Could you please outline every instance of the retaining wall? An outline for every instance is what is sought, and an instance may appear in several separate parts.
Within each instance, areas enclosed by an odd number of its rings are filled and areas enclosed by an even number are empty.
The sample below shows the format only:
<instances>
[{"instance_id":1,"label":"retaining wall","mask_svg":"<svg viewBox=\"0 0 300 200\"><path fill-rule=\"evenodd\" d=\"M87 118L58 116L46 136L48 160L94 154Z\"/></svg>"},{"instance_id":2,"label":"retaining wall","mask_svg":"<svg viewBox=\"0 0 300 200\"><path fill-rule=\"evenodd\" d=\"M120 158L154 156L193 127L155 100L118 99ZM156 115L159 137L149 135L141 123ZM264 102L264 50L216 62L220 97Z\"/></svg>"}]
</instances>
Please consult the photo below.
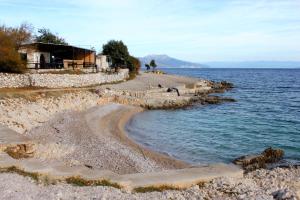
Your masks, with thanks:
<instances>
[{"instance_id":1,"label":"retaining wall","mask_svg":"<svg viewBox=\"0 0 300 200\"><path fill-rule=\"evenodd\" d=\"M83 74L78 75L70 74L16 74L0 73L0 88L12 88L33 87L56 88L81 87L89 86L115 82L121 81L126 79L129 77L129 73L128 69L121 69L118 73L112 74L99 73Z\"/></svg>"}]
</instances>

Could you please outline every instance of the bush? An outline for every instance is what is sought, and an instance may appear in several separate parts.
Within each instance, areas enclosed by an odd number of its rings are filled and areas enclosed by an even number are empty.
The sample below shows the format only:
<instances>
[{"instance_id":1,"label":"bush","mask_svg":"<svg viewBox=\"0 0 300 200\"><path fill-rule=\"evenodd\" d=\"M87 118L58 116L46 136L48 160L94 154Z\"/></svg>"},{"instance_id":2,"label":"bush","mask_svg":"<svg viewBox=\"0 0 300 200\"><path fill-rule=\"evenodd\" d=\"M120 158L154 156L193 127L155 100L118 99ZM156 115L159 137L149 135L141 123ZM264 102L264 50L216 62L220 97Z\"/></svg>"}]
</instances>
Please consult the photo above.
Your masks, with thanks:
<instances>
[{"instance_id":1,"label":"bush","mask_svg":"<svg viewBox=\"0 0 300 200\"><path fill-rule=\"evenodd\" d=\"M138 74L139 71L141 67L141 63L140 63L139 59L136 58L132 56L129 56L129 58L127 64L129 71L134 73L137 74Z\"/></svg>"},{"instance_id":2,"label":"bush","mask_svg":"<svg viewBox=\"0 0 300 200\"><path fill-rule=\"evenodd\" d=\"M25 63L23 63L18 52L17 51L15 47L15 45L11 37L4 32L0 30L0 72L13 73L21 73L25 72L26 68L26 67Z\"/></svg>"}]
</instances>

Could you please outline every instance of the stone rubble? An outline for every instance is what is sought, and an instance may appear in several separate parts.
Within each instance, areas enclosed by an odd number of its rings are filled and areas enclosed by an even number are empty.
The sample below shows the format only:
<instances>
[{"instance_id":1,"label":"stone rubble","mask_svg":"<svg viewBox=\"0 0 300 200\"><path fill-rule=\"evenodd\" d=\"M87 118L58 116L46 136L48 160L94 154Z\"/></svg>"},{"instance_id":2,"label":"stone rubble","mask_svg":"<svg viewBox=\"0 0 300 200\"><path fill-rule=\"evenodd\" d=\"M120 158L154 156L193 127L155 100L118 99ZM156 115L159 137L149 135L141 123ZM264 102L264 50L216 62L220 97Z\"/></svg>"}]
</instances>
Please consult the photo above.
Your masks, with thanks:
<instances>
[{"instance_id":1,"label":"stone rubble","mask_svg":"<svg viewBox=\"0 0 300 200\"><path fill-rule=\"evenodd\" d=\"M56 114L69 110L74 110L76 111L85 110L96 105L99 99L98 95L94 93L86 91L79 91L75 92L69 93L64 94L59 97L45 97L41 96L37 97L35 101L31 101L23 98L10 98L0 99L0 123L22 134L30 130L34 127L39 126L48 121Z\"/></svg>"}]
</instances>

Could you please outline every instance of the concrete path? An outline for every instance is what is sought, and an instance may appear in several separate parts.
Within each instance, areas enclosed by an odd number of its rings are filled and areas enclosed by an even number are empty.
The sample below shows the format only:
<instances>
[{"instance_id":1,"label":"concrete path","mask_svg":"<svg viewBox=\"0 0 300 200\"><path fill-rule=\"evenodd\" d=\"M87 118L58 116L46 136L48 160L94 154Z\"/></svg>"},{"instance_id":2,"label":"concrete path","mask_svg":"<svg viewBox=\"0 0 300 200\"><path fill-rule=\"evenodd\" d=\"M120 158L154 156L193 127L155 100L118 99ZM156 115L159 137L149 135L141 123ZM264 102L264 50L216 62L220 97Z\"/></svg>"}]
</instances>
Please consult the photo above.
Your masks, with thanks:
<instances>
[{"instance_id":1,"label":"concrete path","mask_svg":"<svg viewBox=\"0 0 300 200\"><path fill-rule=\"evenodd\" d=\"M1 146L10 145L24 144L25 143L31 142L30 139L4 126L0 125L0 144Z\"/></svg>"},{"instance_id":2,"label":"concrete path","mask_svg":"<svg viewBox=\"0 0 300 200\"><path fill-rule=\"evenodd\" d=\"M123 175L115 177L111 180L118 183L126 188L132 189L136 188L159 187L164 186L177 188L181 189L190 187L197 184L211 181L213 179L221 177L225 177L242 178L243 176L243 170L233 165L219 164L210 165L196 168L190 168L175 170L167 170L159 172L132 174Z\"/></svg>"},{"instance_id":3,"label":"concrete path","mask_svg":"<svg viewBox=\"0 0 300 200\"><path fill-rule=\"evenodd\" d=\"M139 188L156 187L158 188L162 186L171 187L182 189L187 188L195 184L208 182L219 177L226 177L243 178L243 170L233 165L219 164L196 168L190 168L178 170L168 170L160 172L146 173L119 175L107 170L90 169L84 166L80 166L70 167L58 162L54 163L44 163L35 159L25 159L17 160L2 152L0 155L0 169L4 171L13 167L25 174L28 173L35 174L42 179L47 177L47 180L59 181L63 181L69 178L80 178L89 181L108 181L109 183L116 184L125 190L130 191Z\"/></svg>"}]
</instances>

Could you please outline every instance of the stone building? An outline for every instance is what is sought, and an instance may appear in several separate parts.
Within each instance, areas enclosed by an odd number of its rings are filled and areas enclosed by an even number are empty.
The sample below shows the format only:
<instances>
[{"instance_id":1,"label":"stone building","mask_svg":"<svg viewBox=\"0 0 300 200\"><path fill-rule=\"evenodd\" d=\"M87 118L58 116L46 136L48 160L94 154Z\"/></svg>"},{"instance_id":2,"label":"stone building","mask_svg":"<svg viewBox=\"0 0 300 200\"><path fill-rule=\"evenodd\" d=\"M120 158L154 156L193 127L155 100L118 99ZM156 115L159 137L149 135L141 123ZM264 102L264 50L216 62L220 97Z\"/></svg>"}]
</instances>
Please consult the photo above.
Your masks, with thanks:
<instances>
[{"instance_id":1,"label":"stone building","mask_svg":"<svg viewBox=\"0 0 300 200\"><path fill-rule=\"evenodd\" d=\"M109 69L109 68L111 64L111 62L108 56L102 54L98 54L96 57L96 65L99 66L100 71L101 70L105 70Z\"/></svg>"}]
</instances>

